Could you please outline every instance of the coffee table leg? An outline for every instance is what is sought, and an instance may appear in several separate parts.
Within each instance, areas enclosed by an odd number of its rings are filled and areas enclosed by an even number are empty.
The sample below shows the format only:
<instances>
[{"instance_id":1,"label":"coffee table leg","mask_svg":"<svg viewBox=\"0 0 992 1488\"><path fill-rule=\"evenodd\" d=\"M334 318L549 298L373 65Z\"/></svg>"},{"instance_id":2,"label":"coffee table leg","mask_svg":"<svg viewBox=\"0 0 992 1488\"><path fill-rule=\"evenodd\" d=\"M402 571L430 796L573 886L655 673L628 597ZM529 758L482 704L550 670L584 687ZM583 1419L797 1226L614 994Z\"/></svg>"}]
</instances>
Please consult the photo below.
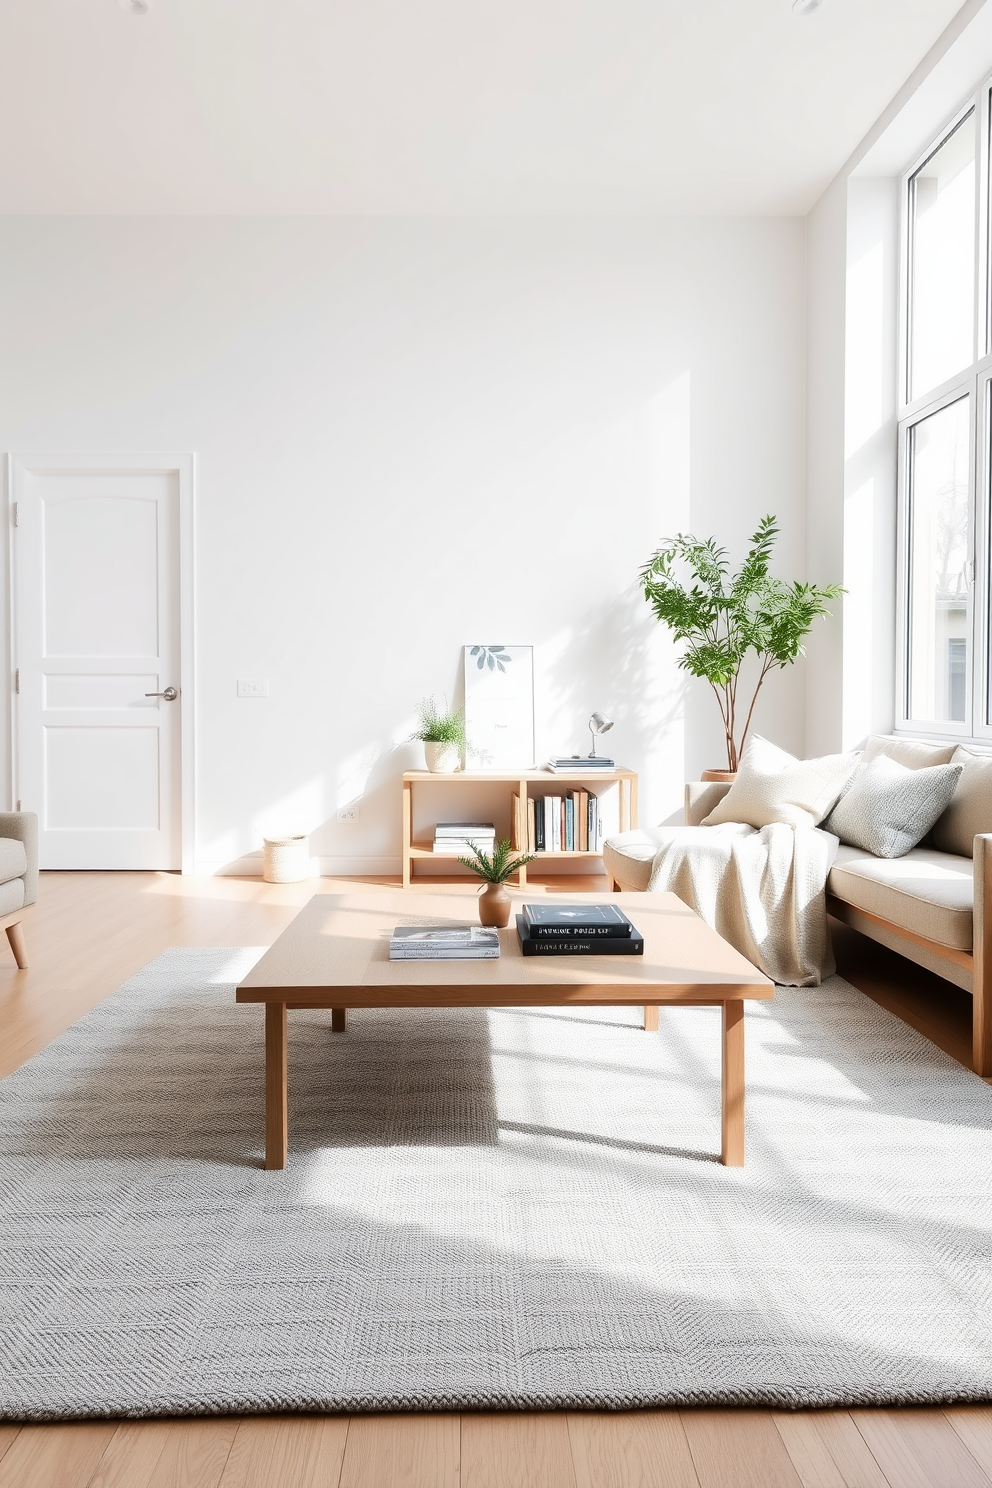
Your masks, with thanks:
<instances>
[{"instance_id":1,"label":"coffee table leg","mask_svg":"<svg viewBox=\"0 0 992 1488\"><path fill-rule=\"evenodd\" d=\"M342 1033L346 1031L347 1015L347 1008L332 1008L331 1028L332 1032Z\"/></svg>"},{"instance_id":2,"label":"coffee table leg","mask_svg":"<svg viewBox=\"0 0 992 1488\"><path fill-rule=\"evenodd\" d=\"M659 1027L659 1010L657 1005L645 1005L643 1026L645 1031L657 1031Z\"/></svg>"},{"instance_id":3,"label":"coffee table leg","mask_svg":"<svg viewBox=\"0 0 992 1488\"><path fill-rule=\"evenodd\" d=\"M721 1159L726 1166L744 1166L744 1001L727 1001L722 1006L722 1136Z\"/></svg>"},{"instance_id":4,"label":"coffee table leg","mask_svg":"<svg viewBox=\"0 0 992 1488\"><path fill-rule=\"evenodd\" d=\"M265 1015L266 1099L266 1145L265 1170L283 1169L286 1165L288 1142L287 1066L287 1007L285 1003L266 1002Z\"/></svg>"}]
</instances>

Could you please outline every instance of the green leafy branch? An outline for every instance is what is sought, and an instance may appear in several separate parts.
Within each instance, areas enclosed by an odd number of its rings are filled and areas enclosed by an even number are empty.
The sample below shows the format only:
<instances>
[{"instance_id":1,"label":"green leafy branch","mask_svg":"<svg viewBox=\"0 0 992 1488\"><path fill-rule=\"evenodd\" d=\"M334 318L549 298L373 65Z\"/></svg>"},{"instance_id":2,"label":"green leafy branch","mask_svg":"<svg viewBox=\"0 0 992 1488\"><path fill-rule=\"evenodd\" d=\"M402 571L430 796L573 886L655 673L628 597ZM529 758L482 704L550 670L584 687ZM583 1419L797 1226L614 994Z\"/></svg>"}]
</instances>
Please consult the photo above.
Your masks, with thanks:
<instances>
[{"instance_id":1,"label":"green leafy branch","mask_svg":"<svg viewBox=\"0 0 992 1488\"><path fill-rule=\"evenodd\" d=\"M423 699L419 707L419 728L411 735L411 739L425 742L454 744L464 748L466 740L465 724L462 709L450 710L446 707L439 708L432 697Z\"/></svg>"},{"instance_id":2,"label":"green leafy branch","mask_svg":"<svg viewBox=\"0 0 992 1488\"><path fill-rule=\"evenodd\" d=\"M525 854L514 857L509 837L497 841L491 856L478 848L474 848L472 858L458 856L457 861L489 883L502 883L534 858L535 854Z\"/></svg>"},{"instance_id":3,"label":"green leafy branch","mask_svg":"<svg viewBox=\"0 0 992 1488\"><path fill-rule=\"evenodd\" d=\"M640 586L657 619L671 629L676 640L684 643L679 667L710 684L716 696L725 733L729 770L737 769L761 687L770 672L790 665L805 652L803 641L816 619L831 614L826 604L845 592L840 585L789 584L770 575L771 556L780 530L773 515L764 516L752 537L750 548L737 574L730 575L726 551L712 538L701 540L681 533L660 547L640 572ZM742 662L751 651L759 658L759 675L739 734L738 682Z\"/></svg>"}]
</instances>

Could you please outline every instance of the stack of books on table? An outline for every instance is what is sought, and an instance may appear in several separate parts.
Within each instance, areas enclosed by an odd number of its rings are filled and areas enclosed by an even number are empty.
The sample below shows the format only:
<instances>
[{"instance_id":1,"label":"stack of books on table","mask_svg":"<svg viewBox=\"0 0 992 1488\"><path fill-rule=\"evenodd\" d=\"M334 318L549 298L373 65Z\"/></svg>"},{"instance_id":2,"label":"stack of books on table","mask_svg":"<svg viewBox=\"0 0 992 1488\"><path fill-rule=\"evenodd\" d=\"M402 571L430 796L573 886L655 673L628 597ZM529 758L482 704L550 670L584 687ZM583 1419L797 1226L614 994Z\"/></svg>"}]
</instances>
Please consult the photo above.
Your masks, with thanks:
<instances>
[{"instance_id":1,"label":"stack of books on table","mask_svg":"<svg viewBox=\"0 0 992 1488\"><path fill-rule=\"evenodd\" d=\"M488 854L492 853L496 840L496 832L494 824L490 822L455 822L451 823L438 823L435 828L433 853L451 856L472 856L473 849L477 847Z\"/></svg>"},{"instance_id":2,"label":"stack of books on table","mask_svg":"<svg viewBox=\"0 0 992 1488\"><path fill-rule=\"evenodd\" d=\"M573 772L590 773L613 773L616 768L615 760L609 757L597 756L553 756L548 763L548 768L555 773Z\"/></svg>"},{"instance_id":3,"label":"stack of books on table","mask_svg":"<svg viewBox=\"0 0 992 1488\"><path fill-rule=\"evenodd\" d=\"M467 960L498 959L500 952L499 938L496 930L478 926L432 927L419 926L397 926L391 934L389 960Z\"/></svg>"},{"instance_id":4,"label":"stack of books on table","mask_svg":"<svg viewBox=\"0 0 992 1488\"><path fill-rule=\"evenodd\" d=\"M526 956L574 954L589 955L644 955L644 939L624 913L614 904L527 904L516 918L522 953Z\"/></svg>"}]
</instances>

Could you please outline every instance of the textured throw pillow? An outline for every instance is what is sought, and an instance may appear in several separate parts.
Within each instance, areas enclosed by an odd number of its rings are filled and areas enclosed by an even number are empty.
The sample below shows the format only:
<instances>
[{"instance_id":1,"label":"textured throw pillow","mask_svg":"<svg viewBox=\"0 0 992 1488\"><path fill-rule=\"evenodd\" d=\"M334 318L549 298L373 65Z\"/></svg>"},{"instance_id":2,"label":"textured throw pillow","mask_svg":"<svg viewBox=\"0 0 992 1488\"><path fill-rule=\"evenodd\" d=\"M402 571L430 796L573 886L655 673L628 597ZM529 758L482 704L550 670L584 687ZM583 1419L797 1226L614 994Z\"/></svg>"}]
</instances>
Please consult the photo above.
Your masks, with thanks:
<instances>
[{"instance_id":1,"label":"textured throw pillow","mask_svg":"<svg viewBox=\"0 0 992 1488\"><path fill-rule=\"evenodd\" d=\"M823 825L845 842L882 858L902 857L925 836L952 798L963 766L951 763L930 767L910 768L885 755L879 755L862 767Z\"/></svg>"},{"instance_id":2,"label":"textured throw pillow","mask_svg":"<svg viewBox=\"0 0 992 1488\"><path fill-rule=\"evenodd\" d=\"M907 768L916 769L950 763L954 758L956 746L952 744L938 745L912 739L871 735L864 746L862 759L865 764L882 755L892 758Z\"/></svg>"},{"instance_id":3,"label":"textured throw pillow","mask_svg":"<svg viewBox=\"0 0 992 1488\"><path fill-rule=\"evenodd\" d=\"M775 823L783 823L799 827L815 827L831 809L858 763L859 754L834 755L808 760L800 760L756 734L748 742L743 753L736 778L729 791L702 822L703 826L724 823L743 823L758 828Z\"/></svg>"},{"instance_id":4,"label":"textured throw pillow","mask_svg":"<svg viewBox=\"0 0 992 1488\"><path fill-rule=\"evenodd\" d=\"M973 837L980 833L992 833L992 754L977 754L960 746L954 753L952 762L963 767L950 804L934 825L932 837L934 846L943 851L966 857L973 856Z\"/></svg>"}]
</instances>

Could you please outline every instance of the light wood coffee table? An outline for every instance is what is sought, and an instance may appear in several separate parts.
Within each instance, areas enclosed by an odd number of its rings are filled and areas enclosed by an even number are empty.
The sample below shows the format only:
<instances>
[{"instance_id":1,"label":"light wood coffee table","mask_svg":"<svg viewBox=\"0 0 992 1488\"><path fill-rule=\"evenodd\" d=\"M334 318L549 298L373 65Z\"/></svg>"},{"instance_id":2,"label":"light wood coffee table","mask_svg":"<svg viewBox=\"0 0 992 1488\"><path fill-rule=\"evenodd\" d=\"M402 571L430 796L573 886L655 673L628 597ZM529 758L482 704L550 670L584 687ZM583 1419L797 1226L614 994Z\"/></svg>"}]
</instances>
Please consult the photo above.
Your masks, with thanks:
<instances>
[{"instance_id":1,"label":"light wood coffee table","mask_svg":"<svg viewBox=\"0 0 992 1488\"><path fill-rule=\"evenodd\" d=\"M646 939L644 956L522 956L514 924L500 932L501 957L493 961L390 962L388 955L390 934L396 924L472 924L476 914L476 900L464 894L364 888L313 897L236 989L238 1003L265 1003L266 1089L266 1169L284 1169L287 1158L287 1010L294 1008L332 1008L332 1031L345 1033L347 1008L446 1007L502 1007L583 1004L644 1006L646 1028L657 1028L657 1008L664 1005L719 1005L722 1010L722 1162L737 1167L744 1162L744 999L771 999L775 986L672 894L627 893L597 896L597 901L619 903ZM575 902L567 896L548 895L541 902Z\"/></svg>"}]
</instances>

